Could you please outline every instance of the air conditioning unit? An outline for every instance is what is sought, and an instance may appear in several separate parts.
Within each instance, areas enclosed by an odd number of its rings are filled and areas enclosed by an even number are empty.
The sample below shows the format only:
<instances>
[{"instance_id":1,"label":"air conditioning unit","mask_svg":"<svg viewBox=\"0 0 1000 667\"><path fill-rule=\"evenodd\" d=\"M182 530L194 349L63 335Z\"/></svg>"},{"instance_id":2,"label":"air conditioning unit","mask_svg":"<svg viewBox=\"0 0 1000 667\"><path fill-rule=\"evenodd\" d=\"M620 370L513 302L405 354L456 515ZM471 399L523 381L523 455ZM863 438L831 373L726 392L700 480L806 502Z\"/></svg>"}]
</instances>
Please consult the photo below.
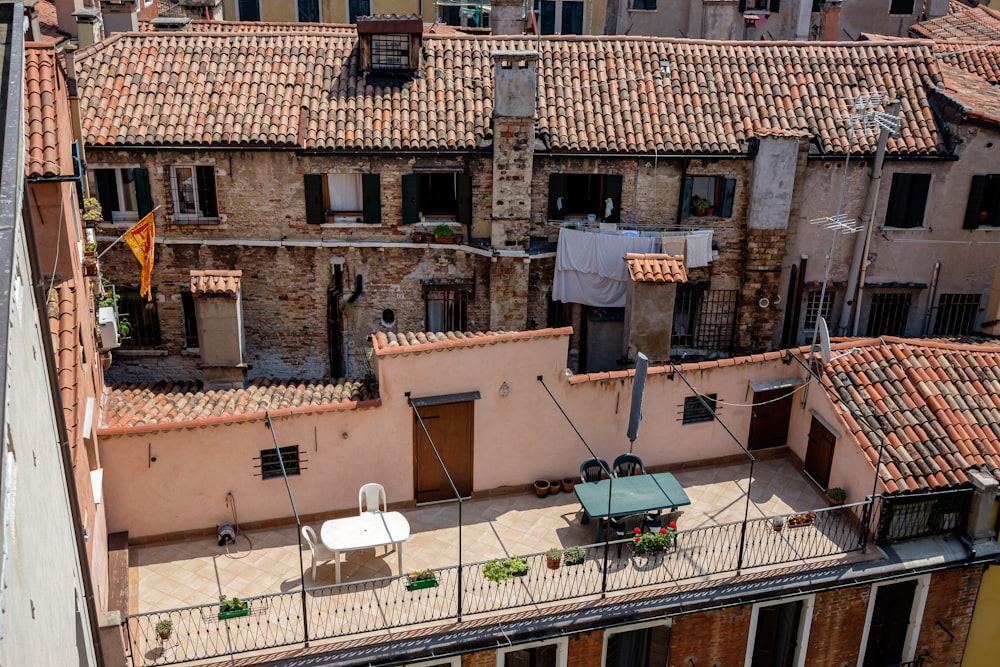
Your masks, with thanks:
<instances>
[{"instance_id":1,"label":"air conditioning unit","mask_svg":"<svg viewBox=\"0 0 1000 667\"><path fill-rule=\"evenodd\" d=\"M100 344L99 349L102 351L118 348L120 344L117 313L115 308L110 306L99 307L98 316L98 330L100 337Z\"/></svg>"}]
</instances>

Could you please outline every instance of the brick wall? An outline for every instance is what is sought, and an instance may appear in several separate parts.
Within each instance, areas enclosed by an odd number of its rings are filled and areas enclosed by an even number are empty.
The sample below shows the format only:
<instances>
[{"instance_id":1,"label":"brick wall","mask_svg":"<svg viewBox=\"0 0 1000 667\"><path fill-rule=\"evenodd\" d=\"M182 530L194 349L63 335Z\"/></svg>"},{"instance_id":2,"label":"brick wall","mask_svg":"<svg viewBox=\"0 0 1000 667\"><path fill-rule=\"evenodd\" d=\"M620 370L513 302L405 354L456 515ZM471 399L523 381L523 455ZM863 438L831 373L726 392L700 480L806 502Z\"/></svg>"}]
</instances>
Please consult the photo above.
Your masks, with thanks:
<instances>
[{"instance_id":1,"label":"brick wall","mask_svg":"<svg viewBox=\"0 0 1000 667\"><path fill-rule=\"evenodd\" d=\"M916 654L926 651L931 665L960 665L971 624L972 616L984 570L983 566L968 567L935 573L932 577L921 623Z\"/></svg>"}]
</instances>

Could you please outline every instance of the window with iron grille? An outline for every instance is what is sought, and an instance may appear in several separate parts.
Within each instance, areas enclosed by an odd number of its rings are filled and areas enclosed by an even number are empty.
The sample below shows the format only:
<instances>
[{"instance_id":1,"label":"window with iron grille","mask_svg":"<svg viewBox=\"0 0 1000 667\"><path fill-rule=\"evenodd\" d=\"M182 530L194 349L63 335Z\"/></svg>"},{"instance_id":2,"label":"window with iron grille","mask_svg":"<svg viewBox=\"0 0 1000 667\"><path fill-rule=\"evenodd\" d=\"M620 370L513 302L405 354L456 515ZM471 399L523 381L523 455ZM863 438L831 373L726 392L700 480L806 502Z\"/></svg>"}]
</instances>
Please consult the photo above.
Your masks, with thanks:
<instances>
[{"instance_id":1,"label":"window with iron grille","mask_svg":"<svg viewBox=\"0 0 1000 667\"><path fill-rule=\"evenodd\" d=\"M176 165L170 169L171 189L174 209L173 214L175 220L192 222L217 220L218 216L215 170L214 166L198 165Z\"/></svg>"},{"instance_id":2,"label":"window with iron grille","mask_svg":"<svg viewBox=\"0 0 1000 667\"><path fill-rule=\"evenodd\" d=\"M682 423L687 424L711 421L715 420L715 414L717 394L707 394L709 395L693 396L686 397L684 401Z\"/></svg>"},{"instance_id":3,"label":"window with iron grille","mask_svg":"<svg viewBox=\"0 0 1000 667\"><path fill-rule=\"evenodd\" d=\"M815 328L818 317L822 316L828 323L832 315L833 305L836 294L834 290L827 289L826 293L823 297L822 313L820 310L820 300L822 289L815 289L808 292L807 296L804 323L804 329L811 330Z\"/></svg>"},{"instance_id":4,"label":"window with iron grille","mask_svg":"<svg viewBox=\"0 0 1000 667\"><path fill-rule=\"evenodd\" d=\"M371 36L372 70L409 70L409 36L404 34L374 34Z\"/></svg>"},{"instance_id":5,"label":"window with iron grille","mask_svg":"<svg viewBox=\"0 0 1000 667\"><path fill-rule=\"evenodd\" d=\"M425 287L426 321L426 331L431 332L466 331L467 325L467 306L471 286L463 285L432 285Z\"/></svg>"},{"instance_id":6,"label":"window with iron grille","mask_svg":"<svg viewBox=\"0 0 1000 667\"><path fill-rule=\"evenodd\" d=\"M195 349L199 348L199 344L196 312L193 294L189 291L182 291L181 296L182 316L183 320L185 341L185 349Z\"/></svg>"},{"instance_id":7,"label":"window with iron grille","mask_svg":"<svg viewBox=\"0 0 1000 667\"><path fill-rule=\"evenodd\" d=\"M122 348L146 348L157 347L162 344L162 340L158 317L155 289L151 285L152 301L140 295L138 287L122 287L118 289L119 299L118 307L120 320L125 316L131 325L128 337L122 339Z\"/></svg>"},{"instance_id":8,"label":"window with iron grille","mask_svg":"<svg viewBox=\"0 0 1000 667\"><path fill-rule=\"evenodd\" d=\"M867 332L868 336L894 335L899 336L905 333L906 326L912 299L912 295L908 293L901 293L884 292L873 294L870 305Z\"/></svg>"},{"instance_id":9,"label":"window with iron grille","mask_svg":"<svg viewBox=\"0 0 1000 667\"><path fill-rule=\"evenodd\" d=\"M939 298L936 318L933 333L937 335L946 335L967 334L971 333L979 307L981 294L942 294Z\"/></svg>"},{"instance_id":10,"label":"window with iron grille","mask_svg":"<svg viewBox=\"0 0 1000 667\"><path fill-rule=\"evenodd\" d=\"M279 448L277 452L273 449L261 450L259 459L262 480L282 476L282 464L287 475L297 475L301 473L299 450L297 444Z\"/></svg>"},{"instance_id":11,"label":"window with iron grille","mask_svg":"<svg viewBox=\"0 0 1000 667\"><path fill-rule=\"evenodd\" d=\"M732 353L735 333L735 323L738 294L738 290L711 290L697 285L680 284L677 289L673 319L671 345L675 347L692 347L705 352L718 351Z\"/></svg>"}]
</instances>

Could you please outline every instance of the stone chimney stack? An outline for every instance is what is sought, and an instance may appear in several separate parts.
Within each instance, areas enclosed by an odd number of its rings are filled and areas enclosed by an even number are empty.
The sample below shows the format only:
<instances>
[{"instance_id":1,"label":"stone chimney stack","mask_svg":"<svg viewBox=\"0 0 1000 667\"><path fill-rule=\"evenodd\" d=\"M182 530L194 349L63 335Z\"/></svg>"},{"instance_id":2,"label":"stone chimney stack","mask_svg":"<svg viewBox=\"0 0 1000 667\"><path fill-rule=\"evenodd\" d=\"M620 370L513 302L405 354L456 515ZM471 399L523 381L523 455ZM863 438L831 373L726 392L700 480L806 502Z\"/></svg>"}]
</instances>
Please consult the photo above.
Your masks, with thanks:
<instances>
[{"instance_id":1,"label":"stone chimney stack","mask_svg":"<svg viewBox=\"0 0 1000 667\"><path fill-rule=\"evenodd\" d=\"M77 11L73 12L72 16L76 19L76 30L78 42L80 48L85 48L98 42L102 39L102 24L99 10L94 8L84 8Z\"/></svg>"},{"instance_id":2,"label":"stone chimney stack","mask_svg":"<svg viewBox=\"0 0 1000 667\"><path fill-rule=\"evenodd\" d=\"M821 29L819 35L819 41L837 41L840 30L839 25L839 17L841 9L842 0L823 0L821 7Z\"/></svg>"},{"instance_id":3,"label":"stone chimney stack","mask_svg":"<svg viewBox=\"0 0 1000 667\"><path fill-rule=\"evenodd\" d=\"M491 0L491 8L490 19L492 36L499 36L512 35L519 36L524 34L526 26L524 0Z\"/></svg>"},{"instance_id":4,"label":"stone chimney stack","mask_svg":"<svg viewBox=\"0 0 1000 667\"><path fill-rule=\"evenodd\" d=\"M136 0L102 0L100 4L104 22L106 36L121 32L138 32L138 8Z\"/></svg>"}]
</instances>

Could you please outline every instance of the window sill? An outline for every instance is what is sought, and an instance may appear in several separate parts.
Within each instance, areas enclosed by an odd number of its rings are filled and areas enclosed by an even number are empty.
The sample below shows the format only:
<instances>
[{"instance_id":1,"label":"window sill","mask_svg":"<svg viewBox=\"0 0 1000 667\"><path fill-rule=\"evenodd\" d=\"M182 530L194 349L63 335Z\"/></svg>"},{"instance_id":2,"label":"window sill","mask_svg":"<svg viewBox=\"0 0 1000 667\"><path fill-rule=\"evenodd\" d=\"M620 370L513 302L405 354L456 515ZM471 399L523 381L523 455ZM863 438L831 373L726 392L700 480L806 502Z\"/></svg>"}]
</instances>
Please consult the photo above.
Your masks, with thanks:
<instances>
[{"instance_id":1,"label":"window sill","mask_svg":"<svg viewBox=\"0 0 1000 667\"><path fill-rule=\"evenodd\" d=\"M118 356L133 357L163 357L168 356L168 352L164 350L152 348L119 348L115 351Z\"/></svg>"},{"instance_id":2,"label":"window sill","mask_svg":"<svg viewBox=\"0 0 1000 667\"><path fill-rule=\"evenodd\" d=\"M926 226L905 227L901 227L885 226L884 224L881 231L890 232L922 231L931 231L931 228Z\"/></svg>"},{"instance_id":3,"label":"window sill","mask_svg":"<svg viewBox=\"0 0 1000 667\"><path fill-rule=\"evenodd\" d=\"M174 215L172 219L173 224L184 225L216 225L220 223L220 218L216 217L210 218L181 217Z\"/></svg>"},{"instance_id":4,"label":"window sill","mask_svg":"<svg viewBox=\"0 0 1000 667\"><path fill-rule=\"evenodd\" d=\"M659 9L629 8L628 11L629 13L644 14L656 13Z\"/></svg>"},{"instance_id":5,"label":"window sill","mask_svg":"<svg viewBox=\"0 0 1000 667\"><path fill-rule=\"evenodd\" d=\"M324 222L317 226L324 228L359 228L366 227L370 228L375 227L379 227L380 223L370 223L351 221L337 221L333 222Z\"/></svg>"}]
</instances>

